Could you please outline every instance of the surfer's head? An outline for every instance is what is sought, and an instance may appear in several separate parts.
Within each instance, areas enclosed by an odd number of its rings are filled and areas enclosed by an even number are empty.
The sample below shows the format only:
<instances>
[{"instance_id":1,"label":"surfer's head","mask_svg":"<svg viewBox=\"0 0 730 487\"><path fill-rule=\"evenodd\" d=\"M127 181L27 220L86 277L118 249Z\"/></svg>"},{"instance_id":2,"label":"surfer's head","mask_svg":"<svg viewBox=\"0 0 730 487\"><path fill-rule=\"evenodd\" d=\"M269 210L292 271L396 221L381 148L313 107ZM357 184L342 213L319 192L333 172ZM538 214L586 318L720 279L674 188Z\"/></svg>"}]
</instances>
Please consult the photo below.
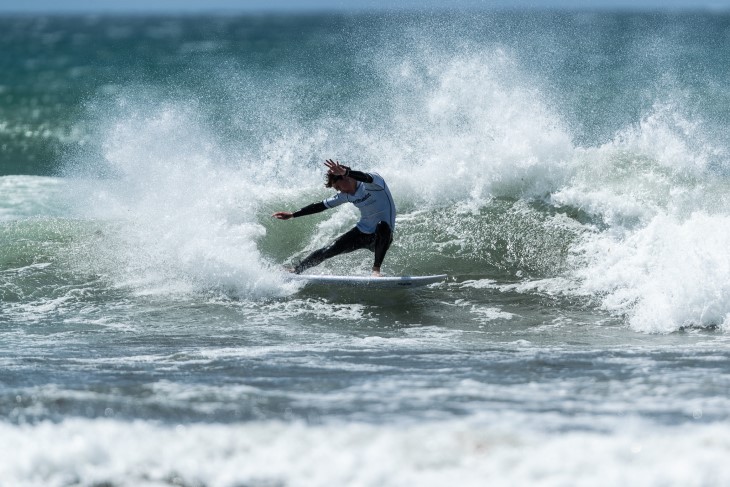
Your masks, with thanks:
<instances>
[{"instance_id":1,"label":"surfer's head","mask_svg":"<svg viewBox=\"0 0 730 487\"><path fill-rule=\"evenodd\" d=\"M327 173L326 176L326 181L325 186L326 188L330 188L335 187L335 183L344 179L344 176L339 175L335 175L331 173Z\"/></svg>"},{"instance_id":2,"label":"surfer's head","mask_svg":"<svg viewBox=\"0 0 730 487\"><path fill-rule=\"evenodd\" d=\"M327 174L327 180L325 186L328 188L332 188L338 191L350 194L354 194L357 189L357 182L350 177L330 174Z\"/></svg>"}]
</instances>

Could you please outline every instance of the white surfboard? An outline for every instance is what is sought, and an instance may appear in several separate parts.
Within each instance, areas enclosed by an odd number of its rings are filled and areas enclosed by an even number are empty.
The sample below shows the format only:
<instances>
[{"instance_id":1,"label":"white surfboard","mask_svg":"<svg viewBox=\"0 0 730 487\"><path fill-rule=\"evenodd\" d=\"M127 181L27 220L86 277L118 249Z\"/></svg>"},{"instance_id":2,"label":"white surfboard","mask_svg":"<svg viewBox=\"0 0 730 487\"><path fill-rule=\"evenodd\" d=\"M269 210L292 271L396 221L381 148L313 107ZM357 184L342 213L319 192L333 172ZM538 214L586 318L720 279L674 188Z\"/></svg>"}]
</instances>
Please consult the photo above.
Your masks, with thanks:
<instances>
[{"instance_id":1,"label":"white surfboard","mask_svg":"<svg viewBox=\"0 0 730 487\"><path fill-rule=\"evenodd\" d=\"M408 276L386 276L380 277L360 276L322 275L292 274L289 277L291 280L303 281L309 284L316 284L340 286L361 286L377 288L395 288L418 287L440 282L446 279L448 275Z\"/></svg>"}]
</instances>

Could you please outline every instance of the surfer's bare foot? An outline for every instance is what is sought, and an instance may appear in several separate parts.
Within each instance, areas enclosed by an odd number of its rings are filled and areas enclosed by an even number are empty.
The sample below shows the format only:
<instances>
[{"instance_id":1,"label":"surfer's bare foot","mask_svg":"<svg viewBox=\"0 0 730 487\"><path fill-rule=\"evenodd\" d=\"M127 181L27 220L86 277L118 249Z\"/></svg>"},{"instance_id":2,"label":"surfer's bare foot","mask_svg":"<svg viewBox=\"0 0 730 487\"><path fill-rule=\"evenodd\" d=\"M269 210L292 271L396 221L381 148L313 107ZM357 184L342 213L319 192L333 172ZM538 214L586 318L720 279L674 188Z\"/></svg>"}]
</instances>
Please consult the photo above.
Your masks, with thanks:
<instances>
[{"instance_id":1,"label":"surfer's bare foot","mask_svg":"<svg viewBox=\"0 0 730 487\"><path fill-rule=\"evenodd\" d=\"M293 267L283 266L284 271L291 273L296 273L296 269Z\"/></svg>"},{"instance_id":2,"label":"surfer's bare foot","mask_svg":"<svg viewBox=\"0 0 730 487\"><path fill-rule=\"evenodd\" d=\"M381 273L379 268L373 268L371 275L371 277L383 277L383 275Z\"/></svg>"}]
</instances>

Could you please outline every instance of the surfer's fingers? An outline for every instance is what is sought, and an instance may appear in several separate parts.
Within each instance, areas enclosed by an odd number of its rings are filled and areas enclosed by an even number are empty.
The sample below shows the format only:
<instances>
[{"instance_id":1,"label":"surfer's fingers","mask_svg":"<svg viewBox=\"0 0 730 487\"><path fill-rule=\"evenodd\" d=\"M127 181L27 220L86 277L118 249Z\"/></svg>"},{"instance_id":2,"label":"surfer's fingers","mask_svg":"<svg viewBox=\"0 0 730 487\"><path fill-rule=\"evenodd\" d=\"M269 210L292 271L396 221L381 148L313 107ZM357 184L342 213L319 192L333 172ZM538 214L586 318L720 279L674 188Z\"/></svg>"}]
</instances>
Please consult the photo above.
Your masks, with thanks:
<instances>
[{"instance_id":1,"label":"surfer's fingers","mask_svg":"<svg viewBox=\"0 0 730 487\"><path fill-rule=\"evenodd\" d=\"M325 164L329 169L329 173L337 175L341 175L345 174L345 169L340 165L339 161L334 161L330 159L326 160Z\"/></svg>"}]
</instances>

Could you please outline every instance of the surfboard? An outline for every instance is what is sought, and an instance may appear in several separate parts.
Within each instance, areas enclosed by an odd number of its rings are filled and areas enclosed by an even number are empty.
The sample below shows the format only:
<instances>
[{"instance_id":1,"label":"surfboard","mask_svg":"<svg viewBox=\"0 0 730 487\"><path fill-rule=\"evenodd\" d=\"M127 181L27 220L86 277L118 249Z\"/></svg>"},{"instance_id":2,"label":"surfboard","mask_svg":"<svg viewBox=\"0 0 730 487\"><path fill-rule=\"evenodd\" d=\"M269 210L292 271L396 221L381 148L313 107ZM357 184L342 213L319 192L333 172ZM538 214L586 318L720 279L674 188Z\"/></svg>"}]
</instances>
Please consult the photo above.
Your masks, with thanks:
<instances>
[{"instance_id":1,"label":"surfboard","mask_svg":"<svg viewBox=\"0 0 730 487\"><path fill-rule=\"evenodd\" d=\"M385 276L381 277L361 276L322 275L292 274L287 277L293 280L302 281L308 284L315 284L339 286L359 286L375 288L396 288L419 287L443 281L447 278L446 274L439 275L417 276Z\"/></svg>"}]
</instances>

